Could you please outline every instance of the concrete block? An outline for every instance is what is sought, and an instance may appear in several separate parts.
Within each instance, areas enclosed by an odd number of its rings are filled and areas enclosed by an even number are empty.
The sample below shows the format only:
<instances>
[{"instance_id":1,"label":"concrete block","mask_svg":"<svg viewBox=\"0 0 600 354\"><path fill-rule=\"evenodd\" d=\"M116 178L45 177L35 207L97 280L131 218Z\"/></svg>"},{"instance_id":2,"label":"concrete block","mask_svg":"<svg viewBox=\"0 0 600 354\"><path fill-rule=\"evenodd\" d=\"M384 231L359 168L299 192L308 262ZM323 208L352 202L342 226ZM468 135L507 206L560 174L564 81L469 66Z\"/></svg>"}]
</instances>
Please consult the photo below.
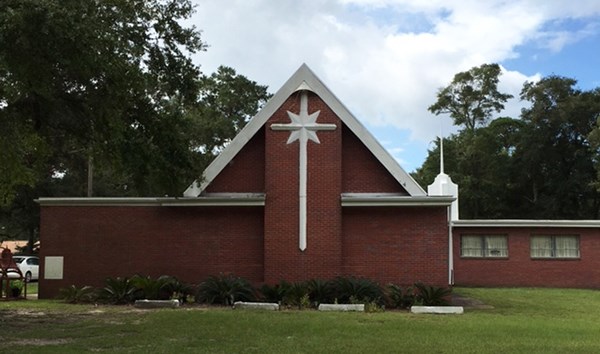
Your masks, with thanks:
<instances>
[{"instance_id":1,"label":"concrete block","mask_svg":"<svg viewBox=\"0 0 600 354\"><path fill-rule=\"evenodd\" d=\"M422 314L463 314L464 310L462 306L411 306L411 313Z\"/></svg>"},{"instance_id":2,"label":"concrete block","mask_svg":"<svg viewBox=\"0 0 600 354\"><path fill-rule=\"evenodd\" d=\"M271 303L249 302L243 302L239 301L234 303L234 308L237 309L247 309L260 310L275 311L279 310L279 304L275 303Z\"/></svg>"},{"instance_id":3,"label":"concrete block","mask_svg":"<svg viewBox=\"0 0 600 354\"><path fill-rule=\"evenodd\" d=\"M318 308L319 311L334 311L347 312L351 311L358 312L364 312L364 304L320 304Z\"/></svg>"},{"instance_id":4,"label":"concrete block","mask_svg":"<svg viewBox=\"0 0 600 354\"><path fill-rule=\"evenodd\" d=\"M145 299L143 300L136 300L134 304L134 307L143 309L166 308L175 308L180 306L180 304L178 300L149 300Z\"/></svg>"}]
</instances>

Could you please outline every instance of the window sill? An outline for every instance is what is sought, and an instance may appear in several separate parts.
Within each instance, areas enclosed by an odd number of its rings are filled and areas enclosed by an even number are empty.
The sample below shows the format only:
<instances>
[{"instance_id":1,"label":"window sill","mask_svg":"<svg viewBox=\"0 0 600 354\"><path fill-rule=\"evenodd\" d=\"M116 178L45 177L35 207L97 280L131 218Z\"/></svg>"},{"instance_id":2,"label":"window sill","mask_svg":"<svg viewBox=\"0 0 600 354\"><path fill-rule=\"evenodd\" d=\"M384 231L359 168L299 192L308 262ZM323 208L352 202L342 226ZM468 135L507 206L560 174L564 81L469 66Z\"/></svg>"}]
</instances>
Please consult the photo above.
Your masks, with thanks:
<instances>
[{"instance_id":1,"label":"window sill","mask_svg":"<svg viewBox=\"0 0 600 354\"><path fill-rule=\"evenodd\" d=\"M581 260L581 257L531 257L529 258L533 261L577 261Z\"/></svg>"},{"instance_id":2,"label":"window sill","mask_svg":"<svg viewBox=\"0 0 600 354\"><path fill-rule=\"evenodd\" d=\"M486 257L468 256L460 256L461 259L470 260L507 260L510 258L507 256L492 256Z\"/></svg>"}]
</instances>

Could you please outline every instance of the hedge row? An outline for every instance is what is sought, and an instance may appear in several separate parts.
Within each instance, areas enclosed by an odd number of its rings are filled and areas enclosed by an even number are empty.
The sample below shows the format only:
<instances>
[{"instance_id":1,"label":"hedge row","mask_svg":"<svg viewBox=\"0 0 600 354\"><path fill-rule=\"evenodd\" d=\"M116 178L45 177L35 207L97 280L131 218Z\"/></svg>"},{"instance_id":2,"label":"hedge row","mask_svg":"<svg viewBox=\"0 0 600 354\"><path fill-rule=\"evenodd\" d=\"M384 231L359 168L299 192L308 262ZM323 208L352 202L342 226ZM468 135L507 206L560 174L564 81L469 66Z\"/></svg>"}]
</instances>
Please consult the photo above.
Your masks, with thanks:
<instances>
[{"instance_id":1,"label":"hedge row","mask_svg":"<svg viewBox=\"0 0 600 354\"><path fill-rule=\"evenodd\" d=\"M266 284L256 288L246 279L230 274L221 274L209 277L196 286L183 283L170 276L152 277L136 275L130 278L107 278L103 288L82 287L72 286L60 290L60 297L68 302L101 302L113 304L127 304L139 299L161 300L178 299L183 303L189 301L206 304L217 304L230 306L237 301L255 301L274 302L284 306L298 308L315 308L322 303L356 304L361 303L366 305L369 310L388 308L408 308L415 304L429 306L447 305L451 289L424 285L420 283L405 287L394 284L388 284L383 287L369 279L350 276L342 276L327 280L314 279L301 282L291 282L281 281L277 284L271 285Z\"/></svg>"}]
</instances>

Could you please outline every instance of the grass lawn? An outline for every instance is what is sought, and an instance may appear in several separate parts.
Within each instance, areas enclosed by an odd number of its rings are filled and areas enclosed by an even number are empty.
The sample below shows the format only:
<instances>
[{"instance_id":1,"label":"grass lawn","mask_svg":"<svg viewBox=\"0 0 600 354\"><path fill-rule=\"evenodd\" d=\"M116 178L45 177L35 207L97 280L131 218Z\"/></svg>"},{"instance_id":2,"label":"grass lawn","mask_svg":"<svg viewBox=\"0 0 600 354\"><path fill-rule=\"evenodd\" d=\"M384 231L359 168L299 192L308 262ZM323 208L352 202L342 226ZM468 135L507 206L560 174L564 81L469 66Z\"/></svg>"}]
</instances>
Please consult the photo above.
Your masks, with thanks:
<instances>
[{"instance_id":1,"label":"grass lawn","mask_svg":"<svg viewBox=\"0 0 600 354\"><path fill-rule=\"evenodd\" d=\"M35 282L29 282L27 285L27 294L37 294L38 292L38 283L37 281Z\"/></svg>"},{"instance_id":2,"label":"grass lawn","mask_svg":"<svg viewBox=\"0 0 600 354\"><path fill-rule=\"evenodd\" d=\"M52 300L0 302L0 352L82 352L86 351L175 353L180 352L241 353L501 353L596 353L600 351L600 292L589 290L529 289L481 289L459 288L455 292L481 300L494 309L467 309L464 315L413 315L406 312L391 311L380 313L323 313L315 311L256 312L220 308L184 307L173 310L137 310L128 306L67 305Z\"/></svg>"}]
</instances>

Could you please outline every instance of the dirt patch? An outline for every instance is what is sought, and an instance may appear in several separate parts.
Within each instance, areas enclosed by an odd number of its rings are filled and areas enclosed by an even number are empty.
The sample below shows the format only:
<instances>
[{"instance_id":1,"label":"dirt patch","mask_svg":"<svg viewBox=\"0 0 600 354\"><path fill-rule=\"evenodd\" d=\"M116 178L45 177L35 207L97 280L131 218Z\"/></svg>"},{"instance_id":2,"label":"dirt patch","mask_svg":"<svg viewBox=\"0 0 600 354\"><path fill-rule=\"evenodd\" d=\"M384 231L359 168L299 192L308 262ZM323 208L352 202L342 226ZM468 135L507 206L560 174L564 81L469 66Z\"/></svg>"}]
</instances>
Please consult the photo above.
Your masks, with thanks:
<instances>
[{"instance_id":1,"label":"dirt patch","mask_svg":"<svg viewBox=\"0 0 600 354\"><path fill-rule=\"evenodd\" d=\"M4 333L11 332L17 333L22 330L43 326L74 323L84 321L89 318L94 318L100 316L104 319L103 312L95 312L91 311L85 312L71 312L49 311L42 311L35 309L16 309L14 310L0 310L0 327L6 326ZM109 320L112 320L112 316L109 316Z\"/></svg>"}]
</instances>

